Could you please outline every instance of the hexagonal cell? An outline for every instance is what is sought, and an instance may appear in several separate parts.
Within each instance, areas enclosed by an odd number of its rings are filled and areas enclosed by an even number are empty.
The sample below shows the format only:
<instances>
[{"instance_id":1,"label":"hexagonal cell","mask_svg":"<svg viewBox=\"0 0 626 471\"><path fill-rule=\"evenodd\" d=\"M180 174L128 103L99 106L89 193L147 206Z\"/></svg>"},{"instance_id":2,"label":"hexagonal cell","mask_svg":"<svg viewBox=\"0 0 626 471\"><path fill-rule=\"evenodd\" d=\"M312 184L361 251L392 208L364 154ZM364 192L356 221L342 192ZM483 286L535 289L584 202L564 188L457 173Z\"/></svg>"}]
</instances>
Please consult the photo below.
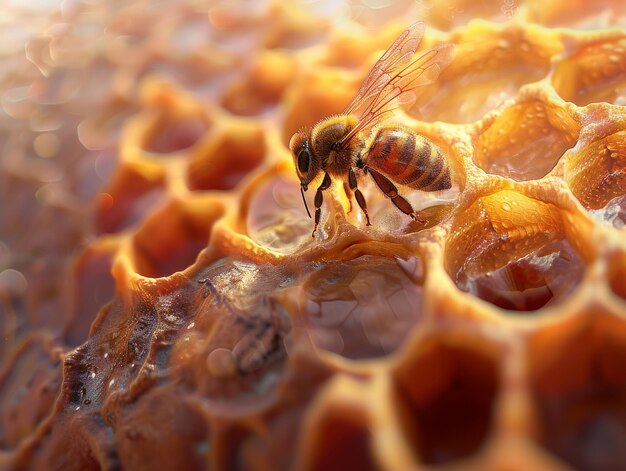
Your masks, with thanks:
<instances>
[{"instance_id":1,"label":"hexagonal cell","mask_svg":"<svg viewBox=\"0 0 626 471\"><path fill-rule=\"evenodd\" d=\"M464 212L453 229L446 248L445 267L459 288L502 308L517 311L530 311L561 302L572 292L581 280L585 270L585 262L566 237L561 216L556 207L509 190L481 197Z\"/></svg>"},{"instance_id":2,"label":"hexagonal cell","mask_svg":"<svg viewBox=\"0 0 626 471\"><path fill-rule=\"evenodd\" d=\"M289 179L281 174L278 174L260 182L250 195L250 200L247 206L246 231L250 238L262 246L284 253L292 253L311 239L312 223L307 214L301 199L299 186L293 178Z\"/></svg>"},{"instance_id":3,"label":"hexagonal cell","mask_svg":"<svg viewBox=\"0 0 626 471\"><path fill-rule=\"evenodd\" d=\"M152 157L164 157L177 156L194 147L209 130L213 122L210 113L175 85L156 78L151 78L142 82L140 89L143 111L132 118L125 126L122 141L128 154L132 155L140 150Z\"/></svg>"},{"instance_id":4,"label":"hexagonal cell","mask_svg":"<svg viewBox=\"0 0 626 471\"><path fill-rule=\"evenodd\" d=\"M263 129L259 124L240 121L236 121L213 135L205 145L191 156L186 172L187 186L192 190L229 190L235 187L248 173L261 164L265 156L265 135Z\"/></svg>"},{"instance_id":5,"label":"hexagonal cell","mask_svg":"<svg viewBox=\"0 0 626 471\"><path fill-rule=\"evenodd\" d=\"M110 182L96 198L95 221L97 234L114 233L122 231L136 224L143 219L148 211L162 198L164 193L162 172L156 173L128 165L121 167Z\"/></svg>"},{"instance_id":6,"label":"hexagonal cell","mask_svg":"<svg viewBox=\"0 0 626 471\"><path fill-rule=\"evenodd\" d=\"M622 225L626 222L626 218L620 218L620 214L626 206L624 199L626 195L626 130L619 129L626 127L623 117L612 118L609 113L611 130L598 136L593 136L591 142L587 142L578 147L568 158L564 167L564 176L572 192L582 204L586 208L599 219L619 227L621 221Z\"/></svg>"},{"instance_id":7,"label":"hexagonal cell","mask_svg":"<svg viewBox=\"0 0 626 471\"><path fill-rule=\"evenodd\" d=\"M520 4L525 3L521 0L510 0L506 1L498 0L489 0L482 2L478 2L471 0L429 0L424 10L424 18L430 24L444 30L451 30L453 27L466 25L468 21L476 18L489 19L493 21L505 21L511 19L515 14Z\"/></svg>"},{"instance_id":8,"label":"hexagonal cell","mask_svg":"<svg viewBox=\"0 0 626 471\"><path fill-rule=\"evenodd\" d=\"M296 70L294 60L289 56L279 51L261 51L254 59L252 66L244 78L234 83L225 93L222 99L222 106L232 113L245 116L259 115L279 102L285 90L292 80Z\"/></svg>"},{"instance_id":9,"label":"hexagonal cell","mask_svg":"<svg viewBox=\"0 0 626 471\"><path fill-rule=\"evenodd\" d=\"M420 108L421 116L428 121L442 121L450 123L470 123L482 118L486 113L497 107L507 99L515 96L522 85L540 80L548 74L551 57L562 49L562 44L555 34L529 25L522 27L512 22L505 27L496 27L477 21L470 23L468 27L452 32L450 40L458 45L452 63L443 70L437 82L423 91L430 99Z\"/></svg>"},{"instance_id":10,"label":"hexagonal cell","mask_svg":"<svg viewBox=\"0 0 626 471\"><path fill-rule=\"evenodd\" d=\"M64 337L67 345L74 347L83 343L87 338L92 323L103 306L112 300L115 288L115 283L111 271L113 259L120 247L114 246L93 246L84 251L77 259L72 269L72 288L70 302L70 314L65 327Z\"/></svg>"},{"instance_id":11,"label":"hexagonal cell","mask_svg":"<svg viewBox=\"0 0 626 471\"><path fill-rule=\"evenodd\" d=\"M208 129L208 123L200 116L177 116L166 113L163 114L153 119L144 141L143 149L150 153L163 155L170 154L175 154L190 148L206 134Z\"/></svg>"},{"instance_id":12,"label":"hexagonal cell","mask_svg":"<svg viewBox=\"0 0 626 471\"><path fill-rule=\"evenodd\" d=\"M310 457L304 468L308 471L320 471L324 470L340 471L348 469L369 470L378 470L379 467L373 455L370 445L372 433L366 417L359 410L351 409L344 404L343 407L330 407L315 425L315 435L314 440L309 451Z\"/></svg>"},{"instance_id":13,"label":"hexagonal cell","mask_svg":"<svg viewBox=\"0 0 626 471\"><path fill-rule=\"evenodd\" d=\"M609 268L609 283L610 287L614 293L626 301L626 253L619 253L611 257L611 264Z\"/></svg>"},{"instance_id":14,"label":"hexagonal cell","mask_svg":"<svg viewBox=\"0 0 626 471\"><path fill-rule=\"evenodd\" d=\"M553 327L542 329L532 337L529 346L529 360L531 385L538 410L537 418L540 424L539 440L542 445L565 461L575 469L588 470L620 470L626 460L626 326L621 318L600 314L596 307L590 307L587 316L573 318Z\"/></svg>"},{"instance_id":15,"label":"hexagonal cell","mask_svg":"<svg viewBox=\"0 0 626 471\"><path fill-rule=\"evenodd\" d=\"M579 106L583 106L596 102L606 102L621 105L626 105L626 36L619 34L612 37L597 40L591 43L584 43L567 54L565 58L558 62L552 76L552 84L557 92L564 100L572 102Z\"/></svg>"},{"instance_id":16,"label":"hexagonal cell","mask_svg":"<svg viewBox=\"0 0 626 471\"><path fill-rule=\"evenodd\" d=\"M136 272L141 275L154 278L168 276L192 265L200 251L207 246L212 226L224 213L223 205L215 201L205 202L193 199L185 202L172 201L155 213L148 217L133 238L134 259Z\"/></svg>"},{"instance_id":17,"label":"hexagonal cell","mask_svg":"<svg viewBox=\"0 0 626 471\"><path fill-rule=\"evenodd\" d=\"M401 346L411 329L420 318L422 306L422 285L424 274L423 264L420 257L392 258L370 255L364 255L355 259L332 263L310 275L303 285L306 292L306 303L305 322L315 345L324 350L352 359L378 358L394 352Z\"/></svg>"},{"instance_id":18,"label":"hexagonal cell","mask_svg":"<svg viewBox=\"0 0 626 471\"><path fill-rule=\"evenodd\" d=\"M584 0L558 0L547 3L542 0L526 0L527 20L549 26L560 26L575 27L587 30L605 28L612 26L623 26L624 15L626 15L626 9L623 2L619 0L601 0L591 3Z\"/></svg>"},{"instance_id":19,"label":"hexagonal cell","mask_svg":"<svg viewBox=\"0 0 626 471\"><path fill-rule=\"evenodd\" d=\"M11 361L5 363L0 375L0 449L15 449L27 437L31 435L46 417L52 412L54 403L61 386L61 361L50 353L50 348L42 338L30 338L17 348Z\"/></svg>"},{"instance_id":20,"label":"hexagonal cell","mask_svg":"<svg viewBox=\"0 0 626 471\"><path fill-rule=\"evenodd\" d=\"M475 151L473 159L478 166L487 172L511 178L518 181L538 179L550 172L567 149L571 148L576 142L581 126L568 110L555 104L550 104L537 100L531 100L515 104L505 109L482 131L475 141Z\"/></svg>"},{"instance_id":21,"label":"hexagonal cell","mask_svg":"<svg viewBox=\"0 0 626 471\"><path fill-rule=\"evenodd\" d=\"M461 459L477 452L486 441L493 417L493 411L499 388L498 358L495 352L485 348L485 341L475 339L473 343L467 340L423 339L416 354L406 360L394 373L397 415L406 436L422 462L429 464L441 464Z\"/></svg>"}]
</instances>

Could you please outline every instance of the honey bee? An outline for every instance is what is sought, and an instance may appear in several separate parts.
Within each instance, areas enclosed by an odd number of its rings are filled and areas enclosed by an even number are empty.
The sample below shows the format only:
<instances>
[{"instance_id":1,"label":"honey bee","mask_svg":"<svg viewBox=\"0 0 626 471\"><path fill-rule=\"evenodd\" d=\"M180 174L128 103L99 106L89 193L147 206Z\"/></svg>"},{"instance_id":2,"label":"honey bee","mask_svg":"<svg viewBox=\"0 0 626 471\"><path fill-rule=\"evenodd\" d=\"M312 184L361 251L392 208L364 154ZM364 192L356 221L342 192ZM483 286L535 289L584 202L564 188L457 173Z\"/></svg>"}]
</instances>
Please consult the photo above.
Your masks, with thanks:
<instances>
[{"instance_id":1,"label":"honey bee","mask_svg":"<svg viewBox=\"0 0 626 471\"><path fill-rule=\"evenodd\" d=\"M425 223L407 200L399 194L395 183L417 190L428 191L444 190L451 187L451 174L448 162L434 143L407 127L395 124L389 119L395 109L414 98L416 89L434 82L443 68L452 60L454 44L445 44L415 55L416 50L423 36L425 25L419 21L406 29L380 58L369 73L356 94L341 114L325 118L309 129L300 130L292 136L289 146L301 185L301 192L307 213L311 217L305 197L309 185L323 175L314 198L315 212L313 237L319 224L324 191L331 187L332 178L342 179L344 190L349 201L354 197L365 216L367 225L371 225L364 196L358 187L357 172L371 176L378 187L398 209L418 222Z\"/></svg>"}]
</instances>

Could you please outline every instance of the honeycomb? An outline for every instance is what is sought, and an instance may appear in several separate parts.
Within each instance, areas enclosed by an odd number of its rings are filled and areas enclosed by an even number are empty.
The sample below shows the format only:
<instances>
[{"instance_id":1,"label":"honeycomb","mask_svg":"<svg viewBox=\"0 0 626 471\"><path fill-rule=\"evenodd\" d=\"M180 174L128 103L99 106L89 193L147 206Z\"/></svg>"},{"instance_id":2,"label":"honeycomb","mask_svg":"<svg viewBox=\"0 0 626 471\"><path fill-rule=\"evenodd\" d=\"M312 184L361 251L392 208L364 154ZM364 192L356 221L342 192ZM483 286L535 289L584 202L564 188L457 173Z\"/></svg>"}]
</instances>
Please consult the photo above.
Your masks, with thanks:
<instances>
[{"instance_id":1,"label":"honeycomb","mask_svg":"<svg viewBox=\"0 0 626 471\"><path fill-rule=\"evenodd\" d=\"M228 470L624 470L626 460L626 3L616 0L389 1L381 0L259 2L41 0L6 3L0 12L0 366L0 470L195 469ZM455 57L400 121L437 144L456 176L449 191L403 193L428 220L426 228L403 215L366 178L359 182L368 202L372 226L350 208L338 185L325 199L320 227L313 238L288 145L293 132L343 110L376 60L402 30L418 19L428 24L420 51L444 43L456 43Z\"/></svg>"}]
</instances>

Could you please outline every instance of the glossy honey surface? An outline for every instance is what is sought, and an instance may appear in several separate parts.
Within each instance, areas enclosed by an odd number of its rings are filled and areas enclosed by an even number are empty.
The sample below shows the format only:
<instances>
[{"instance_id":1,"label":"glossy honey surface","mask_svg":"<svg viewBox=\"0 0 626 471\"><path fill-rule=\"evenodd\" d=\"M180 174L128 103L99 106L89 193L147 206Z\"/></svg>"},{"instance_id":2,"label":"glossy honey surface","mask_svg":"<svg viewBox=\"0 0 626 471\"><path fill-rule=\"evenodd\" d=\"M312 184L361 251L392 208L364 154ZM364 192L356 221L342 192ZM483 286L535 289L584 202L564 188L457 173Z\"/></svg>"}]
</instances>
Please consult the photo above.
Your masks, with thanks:
<instances>
[{"instance_id":1,"label":"glossy honey surface","mask_svg":"<svg viewBox=\"0 0 626 471\"><path fill-rule=\"evenodd\" d=\"M623 1L334 1L258 2L146 1L9 2L0 12L0 321L0 469L247 470L618 470L626 461L626 5ZM416 106L396 118L437 145L454 172L451 189L429 193L399 188L428 221L425 227L398 211L370 180L360 181L373 225L367 226L354 201L352 212L339 184L326 193L320 226L313 239L288 145L293 132L343 110L374 63L405 27L421 18L428 26L420 49L450 42L457 45L455 57L436 82L422 91Z\"/></svg>"}]
</instances>

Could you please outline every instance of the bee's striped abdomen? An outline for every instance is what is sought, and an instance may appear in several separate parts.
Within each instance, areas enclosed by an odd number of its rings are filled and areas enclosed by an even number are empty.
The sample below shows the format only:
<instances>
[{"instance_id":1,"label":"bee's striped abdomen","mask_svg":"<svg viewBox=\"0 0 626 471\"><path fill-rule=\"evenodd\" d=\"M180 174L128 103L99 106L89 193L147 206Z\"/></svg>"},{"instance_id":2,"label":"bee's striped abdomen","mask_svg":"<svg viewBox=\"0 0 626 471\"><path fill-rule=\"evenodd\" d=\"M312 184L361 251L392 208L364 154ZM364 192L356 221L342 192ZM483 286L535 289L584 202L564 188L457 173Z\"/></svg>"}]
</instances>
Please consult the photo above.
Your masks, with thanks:
<instances>
[{"instance_id":1,"label":"bee's striped abdomen","mask_svg":"<svg viewBox=\"0 0 626 471\"><path fill-rule=\"evenodd\" d=\"M376 169L387 176L396 183L425 191L434 191L447 189L451 187L450 169L447 161L436 146L423 137L418 135L409 129L399 128L382 128L377 132L366 158L366 165Z\"/></svg>"}]
</instances>

